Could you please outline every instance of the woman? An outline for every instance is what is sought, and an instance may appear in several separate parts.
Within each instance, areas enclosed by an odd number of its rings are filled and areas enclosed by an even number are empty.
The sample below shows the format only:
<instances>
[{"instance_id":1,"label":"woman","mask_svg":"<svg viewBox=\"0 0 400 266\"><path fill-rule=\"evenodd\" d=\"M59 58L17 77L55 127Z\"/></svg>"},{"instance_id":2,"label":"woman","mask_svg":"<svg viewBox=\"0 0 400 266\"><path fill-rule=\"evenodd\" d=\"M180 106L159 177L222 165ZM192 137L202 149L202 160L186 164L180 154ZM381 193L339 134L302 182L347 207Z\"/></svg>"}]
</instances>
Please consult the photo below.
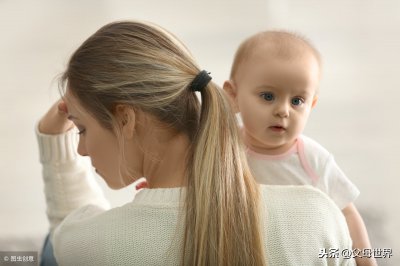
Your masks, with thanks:
<instances>
[{"instance_id":1,"label":"woman","mask_svg":"<svg viewBox=\"0 0 400 266\"><path fill-rule=\"evenodd\" d=\"M44 174L45 188L54 254L59 265L300 265L334 265L353 264L352 260L317 258L321 248L351 248L351 242L343 216L330 200L319 192L309 187L270 187L257 185L250 173L239 140L235 118L220 89L212 82L208 73L199 69L188 51L172 34L157 26L139 22L118 22L106 25L84 42L72 56L62 79L66 89L62 101L53 106L39 123L37 132ZM87 169L75 152L75 140L71 121L79 129L78 153L83 156L89 156L93 166L111 188L118 189L127 186L141 177L146 177L149 188L140 190L133 201L121 207L108 210L108 204L95 184ZM198 100L195 90L201 94L201 106Z\"/></svg>"}]
</instances>

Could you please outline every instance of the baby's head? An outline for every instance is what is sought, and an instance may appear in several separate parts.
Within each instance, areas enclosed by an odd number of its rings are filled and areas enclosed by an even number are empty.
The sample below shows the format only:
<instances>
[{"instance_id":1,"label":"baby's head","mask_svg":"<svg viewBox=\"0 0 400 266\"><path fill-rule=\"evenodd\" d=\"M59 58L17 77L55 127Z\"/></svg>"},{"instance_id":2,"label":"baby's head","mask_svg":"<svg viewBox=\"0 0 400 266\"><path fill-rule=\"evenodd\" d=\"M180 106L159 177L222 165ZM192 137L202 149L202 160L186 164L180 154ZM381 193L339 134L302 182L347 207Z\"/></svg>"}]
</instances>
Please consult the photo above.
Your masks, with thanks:
<instances>
[{"instance_id":1,"label":"baby's head","mask_svg":"<svg viewBox=\"0 0 400 266\"><path fill-rule=\"evenodd\" d=\"M277 31L267 31L255 35L249 38L242 43L236 53L232 67L230 79L224 83L224 89L230 98L235 110L242 114L244 139L247 146L257 152L269 154L278 154L286 151L293 145L297 138L303 131L311 110L316 103L321 69L321 61L319 53L308 41L301 37L292 33Z\"/></svg>"}]
</instances>

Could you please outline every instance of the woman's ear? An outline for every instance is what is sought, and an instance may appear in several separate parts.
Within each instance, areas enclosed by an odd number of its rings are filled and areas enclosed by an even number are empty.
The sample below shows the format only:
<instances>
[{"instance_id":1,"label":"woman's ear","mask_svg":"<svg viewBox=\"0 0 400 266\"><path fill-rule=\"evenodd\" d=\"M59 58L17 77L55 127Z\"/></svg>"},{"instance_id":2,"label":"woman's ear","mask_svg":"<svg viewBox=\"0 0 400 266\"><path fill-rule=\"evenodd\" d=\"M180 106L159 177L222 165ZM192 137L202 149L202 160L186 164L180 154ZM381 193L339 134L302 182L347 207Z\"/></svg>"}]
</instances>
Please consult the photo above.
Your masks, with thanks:
<instances>
[{"instance_id":1,"label":"woman's ear","mask_svg":"<svg viewBox=\"0 0 400 266\"><path fill-rule=\"evenodd\" d=\"M231 80L226 80L223 85L223 89L228 97L230 103L234 112L236 113L240 112L237 102L237 89L233 81Z\"/></svg>"},{"instance_id":2,"label":"woman's ear","mask_svg":"<svg viewBox=\"0 0 400 266\"><path fill-rule=\"evenodd\" d=\"M118 104L115 108L115 116L124 138L129 139L133 137L135 131L136 123L136 113L134 109L130 106L121 104Z\"/></svg>"}]
</instances>

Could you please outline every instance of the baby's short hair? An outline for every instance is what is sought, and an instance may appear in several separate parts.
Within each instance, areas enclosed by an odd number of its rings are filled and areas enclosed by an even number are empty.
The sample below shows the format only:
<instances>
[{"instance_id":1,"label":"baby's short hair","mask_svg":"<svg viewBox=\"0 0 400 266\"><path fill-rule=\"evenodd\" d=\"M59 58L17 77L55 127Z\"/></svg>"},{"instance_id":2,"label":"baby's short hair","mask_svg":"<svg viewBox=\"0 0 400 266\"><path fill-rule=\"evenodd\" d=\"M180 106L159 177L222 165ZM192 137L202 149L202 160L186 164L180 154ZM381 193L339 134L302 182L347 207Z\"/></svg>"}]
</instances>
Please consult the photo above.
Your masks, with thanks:
<instances>
[{"instance_id":1,"label":"baby's short hair","mask_svg":"<svg viewBox=\"0 0 400 266\"><path fill-rule=\"evenodd\" d=\"M234 78L240 65L249 58L255 47L261 43L265 44L266 42L270 47L271 53L276 56L287 59L295 58L296 56L300 56L303 52L307 51L314 55L317 60L320 67L321 67L321 57L319 52L311 43L308 39L301 35L297 33L286 31L264 31L251 36L241 43L237 51L236 51L230 74L230 79Z\"/></svg>"}]
</instances>

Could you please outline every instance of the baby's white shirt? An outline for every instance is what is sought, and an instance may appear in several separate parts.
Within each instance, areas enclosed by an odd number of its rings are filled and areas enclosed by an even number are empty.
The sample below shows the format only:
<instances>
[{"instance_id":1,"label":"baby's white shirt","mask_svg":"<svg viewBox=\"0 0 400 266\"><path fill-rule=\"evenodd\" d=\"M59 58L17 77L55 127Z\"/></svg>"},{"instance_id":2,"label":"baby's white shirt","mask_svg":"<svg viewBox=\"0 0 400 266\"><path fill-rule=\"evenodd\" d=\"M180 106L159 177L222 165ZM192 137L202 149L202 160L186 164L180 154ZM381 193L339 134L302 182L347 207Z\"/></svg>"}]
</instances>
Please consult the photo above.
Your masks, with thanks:
<instances>
[{"instance_id":1,"label":"baby's white shirt","mask_svg":"<svg viewBox=\"0 0 400 266\"><path fill-rule=\"evenodd\" d=\"M275 185L312 185L324 192L335 202L340 209L343 209L355 200L360 193L356 186L350 181L336 163L332 154L315 141L308 137L301 135L291 149L280 155L269 155L261 154L247 148L246 152L250 168L257 181L262 184Z\"/></svg>"}]
</instances>

